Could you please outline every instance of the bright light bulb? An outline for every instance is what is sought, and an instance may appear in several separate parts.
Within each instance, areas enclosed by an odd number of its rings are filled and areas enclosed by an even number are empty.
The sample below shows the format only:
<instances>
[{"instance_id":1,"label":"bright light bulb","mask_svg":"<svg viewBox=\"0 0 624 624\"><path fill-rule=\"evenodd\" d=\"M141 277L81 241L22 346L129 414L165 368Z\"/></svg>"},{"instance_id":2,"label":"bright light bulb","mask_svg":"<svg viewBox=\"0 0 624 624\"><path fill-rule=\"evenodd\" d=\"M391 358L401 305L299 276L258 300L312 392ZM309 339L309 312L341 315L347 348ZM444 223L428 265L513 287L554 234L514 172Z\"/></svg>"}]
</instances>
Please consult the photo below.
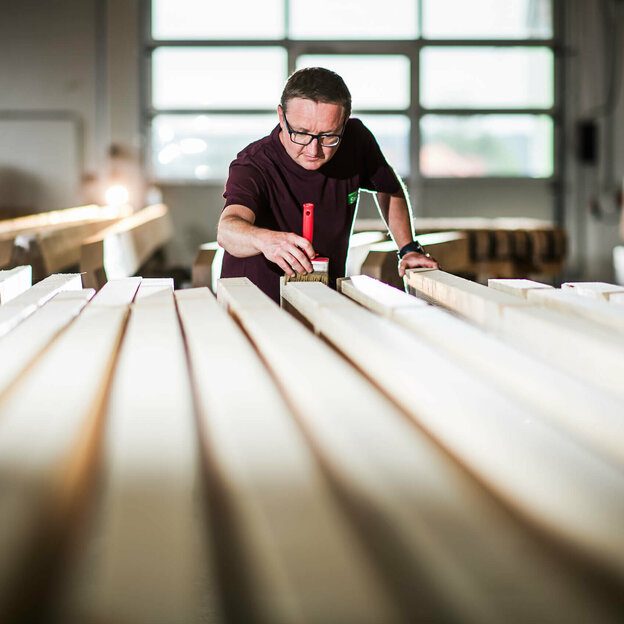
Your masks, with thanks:
<instances>
[{"instance_id":1,"label":"bright light bulb","mask_svg":"<svg viewBox=\"0 0 624 624\"><path fill-rule=\"evenodd\" d=\"M105 197L106 201L108 205L120 205L128 203L129 195L128 191L126 187L122 185L113 185L106 190Z\"/></svg>"}]
</instances>

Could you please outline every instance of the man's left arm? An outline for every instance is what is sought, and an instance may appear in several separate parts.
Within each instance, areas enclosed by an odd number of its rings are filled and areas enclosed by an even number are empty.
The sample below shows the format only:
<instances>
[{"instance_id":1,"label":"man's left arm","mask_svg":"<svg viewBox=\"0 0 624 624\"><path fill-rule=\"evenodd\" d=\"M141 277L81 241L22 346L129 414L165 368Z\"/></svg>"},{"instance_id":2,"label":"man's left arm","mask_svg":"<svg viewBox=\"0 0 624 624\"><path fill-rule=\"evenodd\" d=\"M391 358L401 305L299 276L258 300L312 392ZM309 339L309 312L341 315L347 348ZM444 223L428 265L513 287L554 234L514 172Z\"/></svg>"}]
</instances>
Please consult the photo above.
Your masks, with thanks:
<instances>
[{"instance_id":1,"label":"man's left arm","mask_svg":"<svg viewBox=\"0 0 624 624\"><path fill-rule=\"evenodd\" d=\"M414 241L410 208L406 197L402 190L394 194L377 192L377 202L383 218L399 250ZM427 254L416 251L407 251L400 260L398 268L399 276L403 277L407 268L414 268L423 267L436 269L440 267L436 260Z\"/></svg>"}]
</instances>

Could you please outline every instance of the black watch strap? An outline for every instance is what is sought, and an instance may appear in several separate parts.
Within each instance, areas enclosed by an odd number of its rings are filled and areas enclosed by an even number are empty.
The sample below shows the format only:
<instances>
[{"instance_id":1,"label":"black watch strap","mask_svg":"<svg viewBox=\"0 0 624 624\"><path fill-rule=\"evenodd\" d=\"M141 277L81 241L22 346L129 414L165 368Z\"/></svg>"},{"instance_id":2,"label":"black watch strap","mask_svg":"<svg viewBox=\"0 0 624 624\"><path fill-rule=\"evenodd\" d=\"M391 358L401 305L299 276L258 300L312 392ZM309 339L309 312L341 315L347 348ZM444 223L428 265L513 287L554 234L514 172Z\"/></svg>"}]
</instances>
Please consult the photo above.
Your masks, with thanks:
<instances>
[{"instance_id":1,"label":"black watch strap","mask_svg":"<svg viewBox=\"0 0 624 624\"><path fill-rule=\"evenodd\" d=\"M412 241L405 245L399 250L398 255L400 259L404 257L407 253L416 252L423 255L426 255L426 251L418 241Z\"/></svg>"}]
</instances>

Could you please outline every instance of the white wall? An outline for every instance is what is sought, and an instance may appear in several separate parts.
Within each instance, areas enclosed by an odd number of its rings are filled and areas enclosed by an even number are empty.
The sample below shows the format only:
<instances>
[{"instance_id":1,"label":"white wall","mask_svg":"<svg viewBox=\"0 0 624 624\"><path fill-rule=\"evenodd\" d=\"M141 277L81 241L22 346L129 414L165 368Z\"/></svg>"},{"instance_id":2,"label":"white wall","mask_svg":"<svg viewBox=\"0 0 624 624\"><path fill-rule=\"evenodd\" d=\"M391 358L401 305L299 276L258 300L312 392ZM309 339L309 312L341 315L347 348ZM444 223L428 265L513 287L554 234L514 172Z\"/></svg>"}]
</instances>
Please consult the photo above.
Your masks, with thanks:
<instances>
[{"instance_id":1,"label":"white wall","mask_svg":"<svg viewBox=\"0 0 624 624\"><path fill-rule=\"evenodd\" d=\"M0 139L0 207L24 209L47 209L63 207L63 203L76 201L80 183L80 169L94 165L95 151L93 128L95 124L94 25L94 3L75 0L40 2L33 0L3 0L0 10ZM36 112L36 121L27 121L12 112ZM59 180L56 189L50 188L50 180ZM79 136L83 127L85 136Z\"/></svg>"}]
</instances>

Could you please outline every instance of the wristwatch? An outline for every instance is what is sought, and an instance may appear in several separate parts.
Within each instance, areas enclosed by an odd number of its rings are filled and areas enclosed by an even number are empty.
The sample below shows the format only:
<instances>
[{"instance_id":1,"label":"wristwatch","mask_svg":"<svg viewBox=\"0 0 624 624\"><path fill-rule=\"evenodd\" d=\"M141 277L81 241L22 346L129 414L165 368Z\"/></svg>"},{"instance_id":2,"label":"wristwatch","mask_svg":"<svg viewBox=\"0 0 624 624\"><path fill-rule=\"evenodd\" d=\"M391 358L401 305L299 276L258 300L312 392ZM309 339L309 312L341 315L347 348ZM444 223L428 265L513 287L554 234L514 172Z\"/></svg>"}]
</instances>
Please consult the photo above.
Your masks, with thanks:
<instances>
[{"instance_id":1,"label":"wristwatch","mask_svg":"<svg viewBox=\"0 0 624 624\"><path fill-rule=\"evenodd\" d=\"M402 259L407 253L414 252L427 256L429 255L418 241L412 241L402 247L398 252L399 259Z\"/></svg>"}]
</instances>

